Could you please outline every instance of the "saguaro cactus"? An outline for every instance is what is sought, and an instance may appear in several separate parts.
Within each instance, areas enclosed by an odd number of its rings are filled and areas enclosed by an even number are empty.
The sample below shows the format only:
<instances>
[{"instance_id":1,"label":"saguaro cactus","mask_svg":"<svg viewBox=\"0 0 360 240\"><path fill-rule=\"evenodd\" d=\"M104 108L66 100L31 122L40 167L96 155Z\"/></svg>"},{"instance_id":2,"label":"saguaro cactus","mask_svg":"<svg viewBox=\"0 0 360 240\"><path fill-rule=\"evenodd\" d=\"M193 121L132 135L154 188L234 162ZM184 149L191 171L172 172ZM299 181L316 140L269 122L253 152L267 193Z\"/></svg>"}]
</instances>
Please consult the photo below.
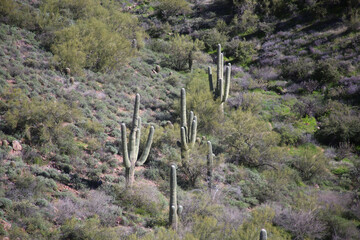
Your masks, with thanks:
<instances>
[{"instance_id":1,"label":"saguaro cactus","mask_svg":"<svg viewBox=\"0 0 360 240\"><path fill-rule=\"evenodd\" d=\"M262 229L260 233L260 240L267 240L267 233L265 229Z\"/></svg>"},{"instance_id":2,"label":"saguaro cactus","mask_svg":"<svg viewBox=\"0 0 360 240\"><path fill-rule=\"evenodd\" d=\"M134 180L135 165L140 166L144 164L148 157L152 143L154 132L154 128L155 127L151 126L145 148L142 153L142 154L138 159L139 152L141 132L141 118L139 117L140 95L136 94L134 111L132 125L129 140L130 144L128 149L128 146L126 136L127 136L126 131L126 126L123 122L121 125L122 141L123 161L125 168L126 188L132 188Z\"/></svg>"},{"instance_id":3,"label":"saguaro cactus","mask_svg":"<svg viewBox=\"0 0 360 240\"><path fill-rule=\"evenodd\" d=\"M209 85L210 90L213 94L214 96L214 100L220 98L221 102L221 104L220 108L223 109L223 103L227 101L229 94L231 78L231 66L230 62L226 68L225 81L223 80L224 78L224 69L223 71L224 66L223 53L221 53L221 46L222 45L218 44L217 61L217 72L216 87L214 90L214 85L213 83L211 67L208 67Z\"/></svg>"},{"instance_id":4,"label":"saguaro cactus","mask_svg":"<svg viewBox=\"0 0 360 240\"><path fill-rule=\"evenodd\" d=\"M188 159L190 150L192 149L196 141L197 129L197 118L192 111L190 112L189 117L189 125L187 124L186 111L186 92L184 88L182 88L181 91L181 156L183 160L187 160Z\"/></svg>"},{"instance_id":5,"label":"saguaro cactus","mask_svg":"<svg viewBox=\"0 0 360 240\"><path fill-rule=\"evenodd\" d=\"M176 167L175 165L171 165L170 182L170 193L169 212L169 224L173 229L177 230L178 228L178 217L181 213L183 209L184 208L180 205L177 205L177 189L176 191L177 185L176 171Z\"/></svg>"},{"instance_id":6,"label":"saguaro cactus","mask_svg":"<svg viewBox=\"0 0 360 240\"><path fill-rule=\"evenodd\" d=\"M213 165L213 156L212 145L210 141L207 142L208 146L207 164L207 172L208 188L210 193L211 193L212 187L212 183Z\"/></svg>"}]
</instances>

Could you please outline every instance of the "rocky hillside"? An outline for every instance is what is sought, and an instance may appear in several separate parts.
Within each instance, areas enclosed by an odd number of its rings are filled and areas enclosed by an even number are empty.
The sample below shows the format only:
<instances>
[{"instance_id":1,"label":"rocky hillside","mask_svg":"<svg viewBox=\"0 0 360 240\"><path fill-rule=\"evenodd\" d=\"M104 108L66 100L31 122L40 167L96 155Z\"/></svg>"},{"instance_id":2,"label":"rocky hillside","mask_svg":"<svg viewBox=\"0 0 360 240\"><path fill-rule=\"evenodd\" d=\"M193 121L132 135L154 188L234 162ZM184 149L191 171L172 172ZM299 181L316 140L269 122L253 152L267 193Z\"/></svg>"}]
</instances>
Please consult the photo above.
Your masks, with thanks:
<instances>
[{"instance_id":1,"label":"rocky hillside","mask_svg":"<svg viewBox=\"0 0 360 240\"><path fill-rule=\"evenodd\" d=\"M38 1L0 0L0 236L4 239L258 239L261 229L266 229L269 239L358 239L360 223L360 124L359 1L246 0L242 1L219 0L211 1L160 0L154 1L44 0ZM132 161L146 155L151 142L151 148L143 166L128 165L126 156ZM140 97L138 119L134 113L137 93ZM208 66L212 71L210 92ZM123 151L126 140L128 152Z\"/></svg>"}]
</instances>

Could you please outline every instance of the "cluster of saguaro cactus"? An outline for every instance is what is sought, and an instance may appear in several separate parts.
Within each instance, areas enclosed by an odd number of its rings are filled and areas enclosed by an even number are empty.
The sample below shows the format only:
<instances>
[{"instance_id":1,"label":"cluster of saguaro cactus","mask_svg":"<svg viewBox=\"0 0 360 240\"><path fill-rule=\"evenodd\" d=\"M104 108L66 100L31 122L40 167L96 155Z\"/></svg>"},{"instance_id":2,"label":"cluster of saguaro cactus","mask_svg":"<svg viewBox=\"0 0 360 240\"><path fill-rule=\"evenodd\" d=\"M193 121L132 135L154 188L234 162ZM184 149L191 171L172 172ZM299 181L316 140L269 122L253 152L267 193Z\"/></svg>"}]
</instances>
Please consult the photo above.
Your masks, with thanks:
<instances>
[{"instance_id":1,"label":"cluster of saguaro cactus","mask_svg":"<svg viewBox=\"0 0 360 240\"><path fill-rule=\"evenodd\" d=\"M211 193L212 187L212 183L213 165L213 156L212 145L210 141L207 142L208 146L207 164L207 174L208 188L210 193Z\"/></svg>"},{"instance_id":2,"label":"cluster of saguaro cactus","mask_svg":"<svg viewBox=\"0 0 360 240\"><path fill-rule=\"evenodd\" d=\"M177 185L176 171L176 167L175 165L171 165L170 182L170 193L169 212L169 224L173 229L177 230L178 228L178 217L181 213L183 209L184 208L180 205L177 205L177 189L176 191Z\"/></svg>"},{"instance_id":3,"label":"cluster of saguaro cactus","mask_svg":"<svg viewBox=\"0 0 360 240\"><path fill-rule=\"evenodd\" d=\"M155 127L151 126L145 148L142 153L138 159L139 152L141 132L141 119L139 116L140 96L141 95L137 94L135 100L135 104L133 117L132 126L129 138L129 149L127 142L126 126L123 122L121 125L122 143L123 161L125 168L126 188L132 188L134 180L135 169L135 165L140 166L147 160L150 150L152 143L154 132L154 128Z\"/></svg>"},{"instance_id":4,"label":"cluster of saguaro cactus","mask_svg":"<svg viewBox=\"0 0 360 240\"><path fill-rule=\"evenodd\" d=\"M211 67L208 67L208 71L209 83L210 90L213 94L215 100L219 98L221 102L221 109L223 109L223 103L228 99L230 87L231 70L231 66L230 62L226 67L225 80L224 82L224 57L222 52L221 54L221 46L222 45L218 44L217 57L217 71L216 86L214 90L214 87L212 73Z\"/></svg>"},{"instance_id":5,"label":"cluster of saguaro cactus","mask_svg":"<svg viewBox=\"0 0 360 240\"><path fill-rule=\"evenodd\" d=\"M262 229L260 233L260 240L267 240L267 233L265 229Z\"/></svg>"},{"instance_id":6,"label":"cluster of saguaro cactus","mask_svg":"<svg viewBox=\"0 0 360 240\"><path fill-rule=\"evenodd\" d=\"M181 91L181 156L182 160L188 160L190 150L192 149L196 141L197 129L197 118L192 111L190 111L189 118L189 123L187 123L186 104L186 92L184 88L182 88Z\"/></svg>"}]
</instances>

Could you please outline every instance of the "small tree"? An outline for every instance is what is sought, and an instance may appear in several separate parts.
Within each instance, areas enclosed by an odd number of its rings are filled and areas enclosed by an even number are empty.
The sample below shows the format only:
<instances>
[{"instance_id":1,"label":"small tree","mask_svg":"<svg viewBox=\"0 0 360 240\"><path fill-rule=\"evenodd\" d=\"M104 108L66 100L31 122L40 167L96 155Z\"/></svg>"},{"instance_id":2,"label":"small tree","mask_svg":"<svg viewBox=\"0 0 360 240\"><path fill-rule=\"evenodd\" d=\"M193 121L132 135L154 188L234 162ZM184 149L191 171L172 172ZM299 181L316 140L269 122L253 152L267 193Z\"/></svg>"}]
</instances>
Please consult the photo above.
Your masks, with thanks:
<instances>
[{"instance_id":1,"label":"small tree","mask_svg":"<svg viewBox=\"0 0 360 240\"><path fill-rule=\"evenodd\" d=\"M170 39L169 46L166 52L168 55L167 59L169 66L177 70L185 70L187 65L190 68L192 64L192 60L195 60L195 52L198 51L204 47L204 43L198 40L193 41L190 36L186 35L183 35L175 34L175 36Z\"/></svg>"}]
</instances>

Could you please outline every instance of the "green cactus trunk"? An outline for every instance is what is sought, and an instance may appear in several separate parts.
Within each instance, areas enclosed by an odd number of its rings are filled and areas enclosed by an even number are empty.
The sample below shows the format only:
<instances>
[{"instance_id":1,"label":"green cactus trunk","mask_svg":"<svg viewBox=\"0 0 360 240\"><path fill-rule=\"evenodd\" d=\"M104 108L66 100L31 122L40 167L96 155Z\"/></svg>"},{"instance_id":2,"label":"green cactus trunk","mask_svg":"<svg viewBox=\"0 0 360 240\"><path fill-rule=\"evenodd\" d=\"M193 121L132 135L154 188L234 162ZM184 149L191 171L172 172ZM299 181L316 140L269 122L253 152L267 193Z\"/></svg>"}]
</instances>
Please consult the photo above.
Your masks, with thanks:
<instances>
[{"instance_id":1,"label":"green cactus trunk","mask_svg":"<svg viewBox=\"0 0 360 240\"><path fill-rule=\"evenodd\" d=\"M181 139L181 156L182 160L188 160L189 158L189 153L195 144L197 131L197 118L192 111L189 114L189 124L187 123L186 112L186 92L184 88L182 88L181 91L181 127L180 131Z\"/></svg>"},{"instance_id":2,"label":"green cactus trunk","mask_svg":"<svg viewBox=\"0 0 360 240\"><path fill-rule=\"evenodd\" d=\"M125 169L126 188L132 188L134 182L135 166L140 166L144 164L148 157L151 148L154 132L154 127L151 125L146 145L141 156L139 157L139 153L141 133L141 119L139 116L140 99L140 95L137 93L135 100L135 104L133 116L131 132L130 131L129 141L130 143L128 147L126 136L127 136L126 131L126 125L123 123L121 124L122 142L123 162Z\"/></svg>"},{"instance_id":3,"label":"green cactus trunk","mask_svg":"<svg viewBox=\"0 0 360 240\"><path fill-rule=\"evenodd\" d=\"M224 75L224 56L222 52L221 54L221 46L222 45L218 44L217 57L217 74L216 85L215 90L213 87L212 72L210 67L208 67L208 73L210 92L212 92L214 97L214 100L220 99L220 111L223 115L224 108L224 104L227 100L229 95L230 88L231 74L231 64L229 63L225 70L225 76ZM224 82L224 77L225 77L225 81Z\"/></svg>"},{"instance_id":4,"label":"green cactus trunk","mask_svg":"<svg viewBox=\"0 0 360 240\"><path fill-rule=\"evenodd\" d=\"M184 208L180 205L177 205L177 182L176 171L176 167L175 165L171 165L170 182L170 193L169 212L169 225L175 230L179 229L178 228L178 218L181 213L183 209Z\"/></svg>"},{"instance_id":5,"label":"green cactus trunk","mask_svg":"<svg viewBox=\"0 0 360 240\"><path fill-rule=\"evenodd\" d=\"M267 240L267 233L265 229L262 229L260 233L260 240Z\"/></svg>"},{"instance_id":6,"label":"green cactus trunk","mask_svg":"<svg viewBox=\"0 0 360 240\"><path fill-rule=\"evenodd\" d=\"M212 145L210 141L207 142L208 146L207 164L207 173L208 187L210 194L212 190L212 184L213 166L213 156Z\"/></svg>"}]
</instances>

